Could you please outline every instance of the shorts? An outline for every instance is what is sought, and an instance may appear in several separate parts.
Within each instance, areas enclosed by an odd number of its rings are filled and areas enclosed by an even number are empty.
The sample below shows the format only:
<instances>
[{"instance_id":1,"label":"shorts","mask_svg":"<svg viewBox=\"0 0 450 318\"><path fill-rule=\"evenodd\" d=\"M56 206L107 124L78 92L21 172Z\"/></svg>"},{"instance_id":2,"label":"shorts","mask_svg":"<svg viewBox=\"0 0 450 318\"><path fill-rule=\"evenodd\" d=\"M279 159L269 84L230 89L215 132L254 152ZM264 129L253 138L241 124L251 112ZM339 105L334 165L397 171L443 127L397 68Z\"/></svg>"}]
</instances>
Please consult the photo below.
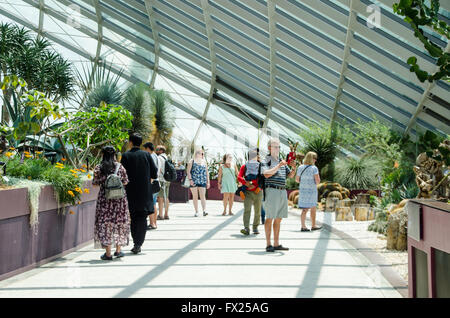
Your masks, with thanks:
<instances>
[{"instance_id":1,"label":"shorts","mask_svg":"<svg viewBox=\"0 0 450 318\"><path fill-rule=\"evenodd\" d=\"M165 199L169 198L169 196L170 182L160 182L160 186L161 188L157 195L157 196Z\"/></svg>"},{"instance_id":2,"label":"shorts","mask_svg":"<svg viewBox=\"0 0 450 318\"><path fill-rule=\"evenodd\" d=\"M265 188L265 199L263 202L263 208L266 213L265 214L266 219L287 218L288 216L288 202L286 190L283 190L271 188Z\"/></svg>"},{"instance_id":3,"label":"shorts","mask_svg":"<svg viewBox=\"0 0 450 318\"><path fill-rule=\"evenodd\" d=\"M158 193L154 193L153 196L154 205L156 205L157 201Z\"/></svg>"},{"instance_id":4,"label":"shorts","mask_svg":"<svg viewBox=\"0 0 450 318\"><path fill-rule=\"evenodd\" d=\"M194 184L194 186L190 186L190 188L201 187L206 188L207 185L205 184Z\"/></svg>"}]
</instances>

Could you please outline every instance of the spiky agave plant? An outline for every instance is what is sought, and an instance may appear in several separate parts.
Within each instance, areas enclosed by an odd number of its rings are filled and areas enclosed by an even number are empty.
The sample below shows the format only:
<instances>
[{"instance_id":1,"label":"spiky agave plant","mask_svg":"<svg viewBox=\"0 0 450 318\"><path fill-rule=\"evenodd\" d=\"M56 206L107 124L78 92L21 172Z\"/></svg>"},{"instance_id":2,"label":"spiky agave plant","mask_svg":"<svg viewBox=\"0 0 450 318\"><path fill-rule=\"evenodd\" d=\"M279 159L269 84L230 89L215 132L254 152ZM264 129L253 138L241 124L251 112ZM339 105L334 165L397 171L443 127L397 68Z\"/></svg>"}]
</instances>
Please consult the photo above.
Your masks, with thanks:
<instances>
[{"instance_id":1,"label":"spiky agave plant","mask_svg":"<svg viewBox=\"0 0 450 318\"><path fill-rule=\"evenodd\" d=\"M152 130L151 139L155 145L161 144L166 146L167 152L170 153L171 146L171 138L173 131L174 124L173 109L171 102L170 95L163 90L155 90L152 95L152 124L153 128Z\"/></svg>"},{"instance_id":2,"label":"spiky agave plant","mask_svg":"<svg viewBox=\"0 0 450 318\"><path fill-rule=\"evenodd\" d=\"M338 161L336 169L336 181L346 188L353 189L369 189L373 188L377 186L377 175L378 171L376 162L368 158L354 158L348 157Z\"/></svg>"},{"instance_id":3,"label":"spiky agave plant","mask_svg":"<svg viewBox=\"0 0 450 318\"><path fill-rule=\"evenodd\" d=\"M76 101L80 106L86 110L88 110L94 107L98 107L103 100L107 104L120 104L123 98L123 92L119 89L118 82L122 74L123 69L116 74L112 74L112 64L102 63L96 65L93 61L89 68L83 67L83 74L77 70L77 80L80 90L77 95Z\"/></svg>"},{"instance_id":4,"label":"spiky agave plant","mask_svg":"<svg viewBox=\"0 0 450 318\"><path fill-rule=\"evenodd\" d=\"M152 91L149 86L143 83L139 83L129 87L126 91L122 102L122 106L129 111L133 115L132 128L133 132L137 132L142 136L144 140L149 139L152 131L152 123L149 119L152 114Z\"/></svg>"}]
</instances>

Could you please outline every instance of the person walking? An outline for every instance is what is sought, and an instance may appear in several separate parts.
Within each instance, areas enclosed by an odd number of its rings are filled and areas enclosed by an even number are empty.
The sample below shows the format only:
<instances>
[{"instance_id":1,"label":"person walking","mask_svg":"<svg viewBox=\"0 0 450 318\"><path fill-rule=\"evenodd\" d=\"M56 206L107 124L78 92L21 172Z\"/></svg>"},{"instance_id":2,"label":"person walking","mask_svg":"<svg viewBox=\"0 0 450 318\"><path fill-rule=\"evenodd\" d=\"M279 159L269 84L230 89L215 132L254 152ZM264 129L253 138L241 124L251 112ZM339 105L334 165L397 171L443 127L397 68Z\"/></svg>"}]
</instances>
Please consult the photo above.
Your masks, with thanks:
<instances>
[{"instance_id":1,"label":"person walking","mask_svg":"<svg viewBox=\"0 0 450 318\"><path fill-rule=\"evenodd\" d=\"M158 220L169 220L169 196L170 182L165 180L164 176L165 172L165 164L168 159L166 152L166 148L162 145L158 145L156 149L156 153L158 156L158 163L159 167L158 172L158 178L160 185L160 190L157 197L159 210ZM163 208L164 210L164 216L163 213Z\"/></svg>"},{"instance_id":2,"label":"person walking","mask_svg":"<svg viewBox=\"0 0 450 318\"><path fill-rule=\"evenodd\" d=\"M234 202L234 197L237 187L236 178L239 172L238 171L236 165L232 165L232 154L224 154L222 165L219 167L218 178L218 185L219 189L223 195L223 203L224 209L222 215L225 216L226 214L227 206L228 204L229 210L228 215L233 215L232 211L232 207Z\"/></svg>"},{"instance_id":3,"label":"person walking","mask_svg":"<svg viewBox=\"0 0 450 318\"><path fill-rule=\"evenodd\" d=\"M258 183L261 176L261 168L258 153L258 149L253 149L249 151L248 156L249 160L245 164L241 166L238 177L238 181L245 186L244 191L244 211L243 218L244 228L240 232L247 237L250 233L250 221L252 205L254 211L254 215L252 227L253 227L253 234L257 235L259 233L258 227L260 223L261 213L261 208L263 195L263 191L259 188ZM248 177L250 168L248 167L250 160L252 164L256 162L258 164L253 168L251 180L246 180L246 175Z\"/></svg>"},{"instance_id":4,"label":"person walking","mask_svg":"<svg viewBox=\"0 0 450 318\"><path fill-rule=\"evenodd\" d=\"M157 179L157 168L150 154L140 149L142 142L142 137L136 133L132 133L129 138L129 144L131 149L122 155L121 162L126 170L130 182L126 186L126 192L129 206L131 221L131 234L135 245L131 251L135 254L141 253L141 247L144 242L147 229L147 219L148 215L154 213L153 194L151 180Z\"/></svg>"},{"instance_id":5,"label":"person walking","mask_svg":"<svg viewBox=\"0 0 450 318\"><path fill-rule=\"evenodd\" d=\"M288 200L286 190L286 179L294 176L295 172L295 161L291 162L292 171L288 166L285 160L280 160L279 156L280 144L279 140L273 138L269 140L268 145L269 154L262 163L262 172L265 178L264 200L263 203L264 209L266 213L265 226L266 242L266 252L273 252L276 250L289 250L289 248L282 246L279 241L280 228L282 219L288 217ZM273 246L271 243L272 226L273 226L274 242Z\"/></svg>"},{"instance_id":6,"label":"person walking","mask_svg":"<svg viewBox=\"0 0 450 318\"><path fill-rule=\"evenodd\" d=\"M121 181L124 186L129 182L125 168L121 164L117 162L115 157L116 153L112 146L105 146L102 150L102 160L101 164L97 165L94 170L94 175L92 184L95 186L100 186L96 206L95 218L94 235L95 248L103 248L107 251L101 257L102 260L112 260L111 248L114 243L116 249L114 255L118 258L123 257L124 253L121 251L121 247L129 245L130 219L127 197L107 200L106 195L105 184L108 176L115 173L120 177Z\"/></svg>"},{"instance_id":7,"label":"person walking","mask_svg":"<svg viewBox=\"0 0 450 318\"><path fill-rule=\"evenodd\" d=\"M302 209L301 218L301 232L310 231L306 226L306 214L309 208L311 215L311 223L312 225L311 230L318 230L322 228L316 226L316 210L318 198L318 193L317 186L320 182L320 178L318 169L315 165L317 158L317 154L314 152L308 152L305 157L302 165L297 168L296 182L299 182L299 190L298 207Z\"/></svg>"},{"instance_id":8,"label":"person walking","mask_svg":"<svg viewBox=\"0 0 450 318\"><path fill-rule=\"evenodd\" d=\"M204 151L200 149L194 152L194 158L190 160L186 171L188 179L190 180L191 187L190 188L192 193L194 209L195 209L195 217L198 217L198 196L200 196L201 203L203 212L203 216L207 216L208 214L206 211L206 190L210 188L210 183L207 164L204 155Z\"/></svg>"},{"instance_id":9,"label":"person walking","mask_svg":"<svg viewBox=\"0 0 450 318\"><path fill-rule=\"evenodd\" d=\"M159 178L155 179L157 180L152 180L152 189L153 193L152 194L154 206L154 211L156 212L149 215L149 220L150 224L147 228L148 230L157 229L157 215L158 215L156 206L158 193L160 190ZM155 148L153 144L154 143L148 142L143 145L145 151L149 153L150 153L151 156L158 170L158 176L159 174L159 170L160 170L158 157L156 153L155 152Z\"/></svg>"}]
</instances>

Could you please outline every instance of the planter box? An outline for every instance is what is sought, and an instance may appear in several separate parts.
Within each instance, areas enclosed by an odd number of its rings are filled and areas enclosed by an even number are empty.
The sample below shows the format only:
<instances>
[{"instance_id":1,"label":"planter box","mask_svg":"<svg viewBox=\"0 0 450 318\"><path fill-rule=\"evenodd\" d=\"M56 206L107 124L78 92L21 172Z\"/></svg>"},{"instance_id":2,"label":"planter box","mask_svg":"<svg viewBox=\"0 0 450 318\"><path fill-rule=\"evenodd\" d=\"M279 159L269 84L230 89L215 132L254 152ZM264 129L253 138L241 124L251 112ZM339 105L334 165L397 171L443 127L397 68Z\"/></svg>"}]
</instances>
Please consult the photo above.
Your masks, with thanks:
<instances>
[{"instance_id":1,"label":"planter box","mask_svg":"<svg viewBox=\"0 0 450 318\"><path fill-rule=\"evenodd\" d=\"M414 298L450 298L450 205L446 203L433 200L410 200L406 206L408 214L408 281L409 297Z\"/></svg>"},{"instance_id":2,"label":"planter box","mask_svg":"<svg viewBox=\"0 0 450 318\"><path fill-rule=\"evenodd\" d=\"M0 280L10 277L51 261L87 244L92 241L94 233L95 210L98 188L93 188L90 180L83 187L91 189L89 194L83 193L80 205L65 208L66 211L72 210L76 214L58 214L56 202L52 185L43 187L39 198L38 227L37 233L33 232L29 224L30 213L27 195L28 189L22 188L0 190Z\"/></svg>"}]
</instances>

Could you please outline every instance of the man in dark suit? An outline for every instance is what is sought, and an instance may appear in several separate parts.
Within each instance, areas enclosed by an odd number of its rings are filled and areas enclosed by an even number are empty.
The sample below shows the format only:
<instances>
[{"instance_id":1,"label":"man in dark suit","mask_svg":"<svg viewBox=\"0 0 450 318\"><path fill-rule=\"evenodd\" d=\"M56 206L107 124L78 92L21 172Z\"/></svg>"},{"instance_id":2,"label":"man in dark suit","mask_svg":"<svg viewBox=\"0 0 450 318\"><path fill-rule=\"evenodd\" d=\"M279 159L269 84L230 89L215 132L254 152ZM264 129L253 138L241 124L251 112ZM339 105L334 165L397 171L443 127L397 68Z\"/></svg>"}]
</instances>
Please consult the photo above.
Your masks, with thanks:
<instances>
[{"instance_id":1,"label":"man in dark suit","mask_svg":"<svg viewBox=\"0 0 450 318\"><path fill-rule=\"evenodd\" d=\"M131 221L131 232L134 244L132 251L135 255L141 252L141 247L145 239L147 228L147 216L154 213L153 201L151 183L151 179L157 179L157 168L150 154L140 149L142 138L138 133L133 133L129 138L131 149L122 155L121 163L126 170L130 182L126 185L126 189Z\"/></svg>"}]
</instances>

